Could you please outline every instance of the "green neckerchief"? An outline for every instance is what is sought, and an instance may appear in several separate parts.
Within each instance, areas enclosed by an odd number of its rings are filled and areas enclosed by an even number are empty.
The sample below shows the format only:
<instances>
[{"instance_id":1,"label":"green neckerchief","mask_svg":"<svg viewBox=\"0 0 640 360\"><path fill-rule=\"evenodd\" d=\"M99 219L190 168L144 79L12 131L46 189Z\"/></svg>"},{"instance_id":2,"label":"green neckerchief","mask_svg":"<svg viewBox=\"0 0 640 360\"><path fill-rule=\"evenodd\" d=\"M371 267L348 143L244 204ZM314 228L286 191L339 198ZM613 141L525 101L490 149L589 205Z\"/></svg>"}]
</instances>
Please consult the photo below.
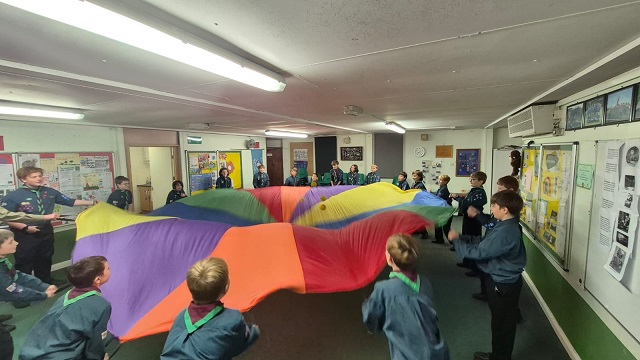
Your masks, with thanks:
<instances>
[{"instance_id":1,"label":"green neckerchief","mask_svg":"<svg viewBox=\"0 0 640 360\"><path fill-rule=\"evenodd\" d=\"M420 279L418 275L417 280L418 281L414 282L411 280L404 274L400 272L392 272L389 274L389 278L397 278L399 279L406 284L413 290L416 292L419 292L420 286Z\"/></svg>"},{"instance_id":2,"label":"green neckerchief","mask_svg":"<svg viewBox=\"0 0 640 360\"><path fill-rule=\"evenodd\" d=\"M93 295L100 295L99 291L94 290L90 291L78 296L73 299L69 300L68 298L71 291L70 289L65 295L64 300L63 306L67 306L78 301Z\"/></svg>"},{"instance_id":3,"label":"green neckerchief","mask_svg":"<svg viewBox=\"0 0 640 360\"><path fill-rule=\"evenodd\" d=\"M0 264L3 263L4 263L8 270L11 270L13 267L12 263L6 257L1 259L0 260ZM18 279L18 275L16 271L13 278L13 281L15 281Z\"/></svg>"},{"instance_id":4,"label":"green neckerchief","mask_svg":"<svg viewBox=\"0 0 640 360\"><path fill-rule=\"evenodd\" d=\"M218 314L223 310L223 306L217 306L210 312L204 317L198 321L193 325L188 309L189 308L185 309L184 317L186 328L189 334L191 334Z\"/></svg>"},{"instance_id":5,"label":"green neckerchief","mask_svg":"<svg viewBox=\"0 0 640 360\"><path fill-rule=\"evenodd\" d=\"M34 189L26 185L22 185L21 188L23 188L35 193L38 207L39 214L44 215L44 208L42 199L40 193L40 189L43 187L39 187L36 189Z\"/></svg>"}]
</instances>

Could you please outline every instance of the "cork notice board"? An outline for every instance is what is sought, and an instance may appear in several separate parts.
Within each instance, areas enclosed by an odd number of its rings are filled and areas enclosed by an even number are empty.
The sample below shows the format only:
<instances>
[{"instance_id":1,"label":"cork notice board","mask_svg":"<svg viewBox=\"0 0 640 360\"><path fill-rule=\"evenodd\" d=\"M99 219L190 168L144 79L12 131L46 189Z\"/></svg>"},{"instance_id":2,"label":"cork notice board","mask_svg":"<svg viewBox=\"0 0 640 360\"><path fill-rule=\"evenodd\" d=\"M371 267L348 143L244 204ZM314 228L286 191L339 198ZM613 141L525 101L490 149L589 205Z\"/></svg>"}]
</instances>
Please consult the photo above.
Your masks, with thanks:
<instances>
[{"instance_id":1,"label":"cork notice board","mask_svg":"<svg viewBox=\"0 0 640 360\"><path fill-rule=\"evenodd\" d=\"M309 174L315 172L314 155L314 146L313 142L290 142L290 168L294 167L302 168L306 168Z\"/></svg>"},{"instance_id":2,"label":"cork notice board","mask_svg":"<svg viewBox=\"0 0 640 360\"><path fill-rule=\"evenodd\" d=\"M436 149L435 153L436 153L435 157L438 158L453 158L453 145L436 145Z\"/></svg>"}]
</instances>

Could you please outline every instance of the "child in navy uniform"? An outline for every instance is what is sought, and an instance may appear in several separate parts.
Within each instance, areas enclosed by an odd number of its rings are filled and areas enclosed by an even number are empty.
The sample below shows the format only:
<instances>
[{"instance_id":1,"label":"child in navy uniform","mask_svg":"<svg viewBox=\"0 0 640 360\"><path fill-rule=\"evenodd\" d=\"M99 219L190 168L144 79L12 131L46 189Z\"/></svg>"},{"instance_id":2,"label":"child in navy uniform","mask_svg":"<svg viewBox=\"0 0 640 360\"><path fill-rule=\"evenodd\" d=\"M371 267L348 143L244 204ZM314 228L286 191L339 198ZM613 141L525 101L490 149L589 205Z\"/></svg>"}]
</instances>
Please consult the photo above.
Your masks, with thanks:
<instances>
[{"instance_id":1,"label":"child in navy uniform","mask_svg":"<svg viewBox=\"0 0 640 360\"><path fill-rule=\"evenodd\" d=\"M168 195L167 198L166 204L170 204L171 203L179 200L187 196L184 190L184 186L181 180L175 180L172 184L172 189Z\"/></svg>"},{"instance_id":2,"label":"child in navy uniform","mask_svg":"<svg viewBox=\"0 0 640 360\"><path fill-rule=\"evenodd\" d=\"M294 167L290 171L291 176L286 179L285 180L284 186L294 186L292 187L298 186L300 185L300 181L297 178L297 173L298 169Z\"/></svg>"},{"instance_id":3,"label":"child in navy uniform","mask_svg":"<svg viewBox=\"0 0 640 360\"><path fill-rule=\"evenodd\" d=\"M370 331L375 332L383 331L388 339L391 356L391 360L406 359L435 360L445 360L449 359L448 349L438 329L437 317L432 298L432 289L428 280L419 276L416 270L416 263L418 254L417 243L410 235L399 234L389 237L386 246L386 257L387 263L392 269L389 280L376 282L372 295L362 306L363 320Z\"/></svg>"},{"instance_id":4,"label":"child in navy uniform","mask_svg":"<svg viewBox=\"0 0 640 360\"><path fill-rule=\"evenodd\" d=\"M8 255L15 253L18 243L14 240L14 236L12 232L8 230L0 229L0 301L15 302L27 302L44 300L53 296L57 290L56 286L44 283L37 278L29 274L25 274L16 270L7 258ZM13 340L9 332L2 323L0 326L0 360L11 360L13 356Z\"/></svg>"},{"instance_id":5,"label":"child in navy uniform","mask_svg":"<svg viewBox=\"0 0 640 360\"><path fill-rule=\"evenodd\" d=\"M270 186L270 182L269 177L264 166L265 165L259 165L258 168L258 173L254 175L253 182L254 189L255 188L261 188Z\"/></svg>"},{"instance_id":6,"label":"child in navy uniform","mask_svg":"<svg viewBox=\"0 0 640 360\"><path fill-rule=\"evenodd\" d=\"M374 164L375 165L371 165L371 172L366 175L365 182L364 184L366 185L375 183L380 182L380 176L377 172L378 170L378 166Z\"/></svg>"},{"instance_id":7,"label":"child in navy uniform","mask_svg":"<svg viewBox=\"0 0 640 360\"><path fill-rule=\"evenodd\" d=\"M43 359L67 359L108 360L104 342L107 336L107 326L111 313L111 304L101 296L100 287L109 281L110 271L106 258L99 256L91 256L82 259L71 266L68 275L68 280L74 287L55 303L45 316L35 324L24 343L19 358L20 360Z\"/></svg>"},{"instance_id":8,"label":"child in navy uniform","mask_svg":"<svg viewBox=\"0 0 640 360\"><path fill-rule=\"evenodd\" d=\"M478 352L474 353L474 360L507 360L511 359L519 313L518 308L518 303L522 286L522 278L521 274L526 264L526 254L518 218L523 205L523 200L516 192L505 190L493 195L491 199L491 212L498 222L481 243L475 243L472 236L459 235L454 229L449 232L450 242L455 240L457 256L477 260L480 268L486 275L486 283L485 287L491 312L492 348L492 353Z\"/></svg>"},{"instance_id":9,"label":"child in navy uniform","mask_svg":"<svg viewBox=\"0 0 640 360\"><path fill-rule=\"evenodd\" d=\"M450 194L459 204L459 212L463 215L462 232L463 235L478 236L482 236L482 225L475 220L468 217L467 210L470 206L472 206L482 213L484 205L487 203L487 197L483 185L487 179L487 175L483 172L479 171L472 174L469 179L471 186L469 193L464 196L457 194Z\"/></svg>"},{"instance_id":10,"label":"child in navy uniform","mask_svg":"<svg viewBox=\"0 0 640 360\"><path fill-rule=\"evenodd\" d=\"M347 180L346 184L349 185L360 185L360 181L358 165L354 164L350 167L350 171L347 175Z\"/></svg>"},{"instance_id":11,"label":"child in navy uniform","mask_svg":"<svg viewBox=\"0 0 640 360\"><path fill-rule=\"evenodd\" d=\"M233 187L231 178L229 177L229 173L228 169L224 167L220 169L218 178L216 181L216 189L232 189Z\"/></svg>"},{"instance_id":12,"label":"child in navy uniform","mask_svg":"<svg viewBox=\"0 0 640 360\"><path fill-rule=\"evenodd\" d=\"M422 171L418 170L416 170L412 172L412 178L414 181L414 185L413 183L412 189L419 189L426 192L426 188L423 182L423 175Z\"/></svg>"},{"instance_id":13,"label":"child in navy uniform","mask_svg":"<svg viewBox=\"0 0 640 360\"><path fill-rule=\"evenodd\" d=\"M452 200L450 197L450 193L447 186L450 181L450 177L447 175L440 175L437 180L439 187L435 195L446 201L449 206L452 206ZM447 223L442 227L435 227L435 235L436 239L431 242L435 243L444 244L444 236L449 232L451 225L452 221L452 217L450 217Z\"/></svg>"},{"instance_id":14,"label":"child in navy uniform","mask_svg":"<svg viewBox=\"0 0 640 360\"><path fill-rule=\"evenodd\" d=\"M331 162L332 168L330 171L331 185L332 186L342 185L343 183L344 174L342 170L338 167L339 163L336 159Z\"/></svg>"},{"instance_id":15,"label":"child in navy uniform","mask_svg":"<svg viewBox=\"0 0 640 360\"><path fill-rule=\"evenodd\" d=\"M130 190L130 181L127 177L121 176L117 176L115 179L116 186L116 190L110 194L106 202L121 209L133 212L133 195Z\"/></svg>"},{"instance_id":16,"label":"child in navy uniform","mask_svg":"<svg viewBox=\"0 0 640 360\"><path fill-rule=\"evenodd\" d=\"M192 360L205 359L228 360L240 354L256 341L259 336L259 329L256 325L248 326L245 322L241 313L236 310L225 308L221 300L229 288L228 268L226 262L219 258L210 258L199 261L188 270L186 282L193 299L188 308L179 313L170 329L160 360L166 360L170 359L181 360L188 359Z\"/></svg>"},{"instance_id":17,"label":"child in navy uniform","mask_svg":"<svg viewBox=\"0 0 640 360\"><path fill-rule=\"evenodd\" d=\"M407 179L407 175L406 172L403 171L399 173L398 178L398 183L397 185L400 189L405 191L410 189L409 185L406 179Z\"/></svg>"}]
</instances>

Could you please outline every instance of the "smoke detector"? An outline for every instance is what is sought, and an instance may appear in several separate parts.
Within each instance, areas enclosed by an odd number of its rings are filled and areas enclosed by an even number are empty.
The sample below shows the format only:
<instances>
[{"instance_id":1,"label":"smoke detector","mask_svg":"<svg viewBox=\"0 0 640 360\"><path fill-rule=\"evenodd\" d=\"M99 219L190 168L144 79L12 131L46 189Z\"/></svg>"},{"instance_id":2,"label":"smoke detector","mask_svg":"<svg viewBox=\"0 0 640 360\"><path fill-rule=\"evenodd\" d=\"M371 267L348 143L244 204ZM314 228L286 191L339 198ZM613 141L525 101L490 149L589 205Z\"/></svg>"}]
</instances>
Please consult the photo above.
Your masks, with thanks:
<instances>
[{"instance_id":1,"label":"smoke detector","mask_svg":"<svg viewBox=\"0 0 640 360\"><path fill-rule=\"evenodd\" d=\"M210 123L190 123L186 125L186 129L195 130L205 130L210 128Z\"/></svg>"},{"instance_id":2,"label":"smoke detector","mask_svg":"<svg viewBox=\"0 0 640 360\"><path fill-rule=\"evenodd\" d=\"M344 113L345 115L354 116L358 116L362 114L363 114L363 109L357 106L352 105L348 105L344 107Z\"/></svg>"}]
</instances>

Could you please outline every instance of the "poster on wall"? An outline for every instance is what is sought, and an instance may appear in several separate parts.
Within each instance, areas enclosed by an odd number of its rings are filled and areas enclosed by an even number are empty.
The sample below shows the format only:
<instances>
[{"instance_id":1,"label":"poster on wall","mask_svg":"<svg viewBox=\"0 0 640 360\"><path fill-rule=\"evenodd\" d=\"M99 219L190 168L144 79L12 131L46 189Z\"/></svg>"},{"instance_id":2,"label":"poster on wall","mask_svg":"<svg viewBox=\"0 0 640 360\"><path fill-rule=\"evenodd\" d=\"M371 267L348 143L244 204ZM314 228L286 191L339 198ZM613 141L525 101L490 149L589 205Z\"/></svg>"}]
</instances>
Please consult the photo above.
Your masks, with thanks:
<instances>
[{"instance_id":1,"label":"poster on wall","mask_svg":"<svg viewBox=\"0 0 640 360\"><path fill-rule=\"evenodd\" d=\"M479 171L480 167L480 149L458 149L456 152L456 176L461 177L469 176L475 172Z\"/></svg>"},{"instance_id":2,"label":"poster on wall","mask_svg":"<svg viewBox=\"0 0 640 360\"><path fill-rule=\"evenodd\" d=\"M535 227L536 221L535 214L537 202L537 192L539 180L538 172L536 169L539 163L540 147L532 147L524 149L523 153L522 166L520 189L521 195L524 201L524 206L521 215L521 220L532 232Z\"/></svg>"},{"instance_id":3,"label":"poster on wall","mask_svg":"<svg viewBox=\"0 0 640 360\"><path fill-rule=\"evenodd\" d=\"M226 168L232 181L233 188L238 189L243 188L242 173L242 157L240 151L220 151L218 159L219 161L219 169Z\"/></svg>"},{"instance_id":4,"label":"poster on wall","mask_svg":"<svg viewBox=\"0 0 640 360\"><path fill-rule=\"evenodd\" d=\"M258 172L258 168L259 166L264 164L263 158L262 153L263 155L263 151L260 149L261 150L252 149L251 151L252 165L253 175L257 174Z\"/></svg>"},{"instance_id":5,"label":"poster on wall","mask_svg":"<svg viewBox=\"0 0 640 360\"><path fill-rule=\"evenodd\" d=\"M13 158L11 154L0 154L0 201L7 194L13 191L17 188L17 180L15 176L14 164L13 163Z\"/></svg>"},{"instance_id":6,"label":"poster on wall","mask_svg":"<svg viewBox=\"0 0 640 360\"><path fill-rule=\"evenodd\" d=\"M218 154L215 150L210 152L187 152L187 156L189 169L189 186L188 186L191 196L212 188L218 176L219 163L218 162Z\"/></svg>"}]
</instances>

